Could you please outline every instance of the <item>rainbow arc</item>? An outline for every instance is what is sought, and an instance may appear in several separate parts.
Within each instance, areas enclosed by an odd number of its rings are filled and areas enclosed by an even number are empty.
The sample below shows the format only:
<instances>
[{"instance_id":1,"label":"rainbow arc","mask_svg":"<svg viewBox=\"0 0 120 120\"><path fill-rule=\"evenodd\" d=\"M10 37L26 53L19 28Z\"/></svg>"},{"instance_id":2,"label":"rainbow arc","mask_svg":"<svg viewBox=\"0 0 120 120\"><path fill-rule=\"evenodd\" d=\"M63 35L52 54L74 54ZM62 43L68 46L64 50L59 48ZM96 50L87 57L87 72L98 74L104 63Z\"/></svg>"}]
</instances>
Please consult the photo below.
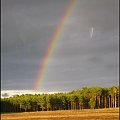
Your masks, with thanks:
<instances>
[{"instance_id":1,"label":"rainbow arc","mask_svg":"<svg viewBox=\"0 0 120 120\"><path fill-rule=\"evenodd\" d=\"M72 13L76 5L77 1L78 0L71 0L66 9L62 17L56 27L55 32L54 32L52 37L46 50L44 56L42 60L42 62L40 62L40 70L38 71L38 75L36 81L35 79L35 84L33 90L38 90L40 82L43 80L44 80L48 64L49 64L49 60L55 48L55 47L60 39L63 32L64 26L65 28L65 24L67 20L67 19Z\"/></svg>"}]
</instances>

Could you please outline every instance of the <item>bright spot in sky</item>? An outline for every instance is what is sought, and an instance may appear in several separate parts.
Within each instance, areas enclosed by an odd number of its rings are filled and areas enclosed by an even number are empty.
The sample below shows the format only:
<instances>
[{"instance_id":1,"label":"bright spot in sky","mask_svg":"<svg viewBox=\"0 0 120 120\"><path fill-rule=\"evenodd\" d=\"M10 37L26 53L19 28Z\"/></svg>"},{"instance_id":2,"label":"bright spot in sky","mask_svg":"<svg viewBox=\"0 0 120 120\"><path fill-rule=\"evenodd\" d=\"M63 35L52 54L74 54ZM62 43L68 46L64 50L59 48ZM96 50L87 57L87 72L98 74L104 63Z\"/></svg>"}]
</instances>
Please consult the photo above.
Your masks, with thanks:
<instances>
[{"instance_id":1,"label":"bright spot in sky","mask_svg":"<svg viewBox=\"0 0 120 120\"><path fill-rule=\"evenodd\" d=\"M93 26L90 31L90 37L92 40L94 30Z\"/></svg>"}]
</instances>

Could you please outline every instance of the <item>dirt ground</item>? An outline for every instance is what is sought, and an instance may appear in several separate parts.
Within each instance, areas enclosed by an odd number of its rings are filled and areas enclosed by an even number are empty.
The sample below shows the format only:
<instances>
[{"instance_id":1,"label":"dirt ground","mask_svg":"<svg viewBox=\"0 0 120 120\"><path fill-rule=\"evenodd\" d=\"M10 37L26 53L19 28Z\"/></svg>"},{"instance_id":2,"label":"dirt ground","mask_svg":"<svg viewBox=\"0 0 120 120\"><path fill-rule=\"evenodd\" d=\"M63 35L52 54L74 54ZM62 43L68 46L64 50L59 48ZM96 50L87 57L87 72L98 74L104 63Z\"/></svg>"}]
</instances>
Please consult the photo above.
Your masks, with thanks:
<instances>
[{"instance_id":1,"label":"dirt ground","mask_svg":"<svg viewBox=\"0 0 120 120\"><path fill-rule=\"evenodd\" d=\"M83 109L85 110L70 110L48 111L31 112L17 113L5 114L1 114L1 120L119 120L119 109L117 108L115 109L112 108L108 109L103 109L87 110Z\"/></svg>"}]
</instances>

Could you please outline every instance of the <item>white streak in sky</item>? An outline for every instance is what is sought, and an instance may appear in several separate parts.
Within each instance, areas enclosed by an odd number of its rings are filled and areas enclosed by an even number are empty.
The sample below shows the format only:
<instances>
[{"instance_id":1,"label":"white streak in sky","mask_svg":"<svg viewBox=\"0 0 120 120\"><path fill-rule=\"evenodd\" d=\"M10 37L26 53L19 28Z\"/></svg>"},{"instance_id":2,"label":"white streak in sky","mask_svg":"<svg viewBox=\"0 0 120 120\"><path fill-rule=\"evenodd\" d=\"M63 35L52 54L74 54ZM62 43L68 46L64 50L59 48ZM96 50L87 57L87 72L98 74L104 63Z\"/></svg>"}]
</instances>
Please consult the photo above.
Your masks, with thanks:
<instances>
[{"instance_id":1,"label":"white streak in sky","mask_svg":"<svg viewBox=\"0 0 120 120\"><path fill-rule=\"evenodd\" d=\"M90 31L90 37L92 40L94 30L93 26Z\"/></svg>"}]
</instances>

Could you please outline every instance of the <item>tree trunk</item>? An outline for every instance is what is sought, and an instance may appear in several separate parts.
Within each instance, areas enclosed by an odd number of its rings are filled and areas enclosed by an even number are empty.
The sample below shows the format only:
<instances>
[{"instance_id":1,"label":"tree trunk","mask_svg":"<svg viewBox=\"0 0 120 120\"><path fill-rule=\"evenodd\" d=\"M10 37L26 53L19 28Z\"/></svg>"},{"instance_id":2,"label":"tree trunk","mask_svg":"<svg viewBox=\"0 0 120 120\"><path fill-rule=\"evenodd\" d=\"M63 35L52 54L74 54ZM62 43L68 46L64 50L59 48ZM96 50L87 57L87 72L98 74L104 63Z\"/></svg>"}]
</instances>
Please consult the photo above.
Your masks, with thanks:
<instances>
[{"instance_id":1,"label":"tree trunk","mask_svg":"<svg viewBox=\"0 0 120 120\"><path fill-rule=\"evenodd\" d=\"M68 103L68 111L69 109L69 101Z\"/></svg>"},{"instance_id":2,"label":"tree trunk","mask_svg":"<svg viewBox=\"0 0 120 120\"><path fill-rule=\"evenodd\" d=\"M75 102L73 103L74 105L74 111L75 109Z\"/></svg>"},{"instance_id":3,"label":"tree trunk","mask_svg":"<svg viewBox=\"0 0 120 120\"><path fill-rule=\"evenodd\" d=\"M100 108L100 96L98 96L98 108Z\"/></svg>"},{"instance_id":4,"label":"tree trunk","mask_svg":"<svg viewBox=\"0 0 120 120\"><path fill-rule=\"evenodd\" d=\"M74 107L73 107L75 111L75 102L73 102Z\"/></svg>"},{"instance_id":5,"label":"tree trunk","mask_svg":"<svg viewBox=\"0 0 120 120\"><path fill-rule=\"evenodd\" d=\"M114 109L114 96L112 96L112 103Z\"/></svg>"},{"instance_id":6,"label":"tree trunk","mask_svg":"<svg viewBox=\"0 0 120 120\"><path fill-rule=\"evenodd\" d=\"M116 95L115 93L115 99L114 101L115 105L115 109L116 107Z\"/></svg>"},{"instance_id":7,"label":"tree trunk","mask_svg":"<svg viewBox=\"0 0 120 120\"><path fill-rule=\"evenodd\" d=\"M104 108L104 97L102 95L102 108Z\"/></svg>"},{"instance_id":8,"label":"tree trunk","mask_svg":"<svg viewBox=\"0 0 120 120\"><path fill-rule=\"evenodd\" d=\"M113 106L113 96L111 94L111 109Z\"/></svg>"},{"instance_id":9,"label":"tree trunk","mask_svg":"<svg viewBox=\"0 0 120 120\"><path fill-rule=\"evenodd\" d=\"M95 108L98 108L98 99L96 95L95 100Z\"/></svg>"},{"instance_id":10,"label":"tree trunk","mask_svg":"<svg viewBox=\"0 0 120 120\"><path fill-rule=\"evenodd\" d=\"M106 104L107 98L105 95L104 100L104 106L106 109Z\"/></svg>"},{"instance_id":11,"label":"tree trunk","mask_svg":"<svg viewBox=\"0 0 120 120\"><path fill-rule=\"evenodd\" d=\"M75 111L77 108L77 103L75 101Z\"/></svg>"},{"instance_id":12,"label":"tree trunk","mask_svg":"<svg viewBox=\"0 0 120 120\"><path fill-rule=\"evenodd\" d=\"M110 102L111 104L110 100L111 102L110 94L108 100L109 98L108 102L109 100L109 109L111 107Z\"/></svg>"},{"instance_id":13,"label":"tree trunk","mask_svg":"<svg viewBox=\"0 0 120 120\"><path fill-rule=\"evenodd\" d=\"M96 96L96 107L94 107L98 109L99 107L99 96Z\"/></svg>"},{"instance_id":14,"label":"tree trunk","mask_svg":"<svg viewBox=\"0 0 120 120\"><path fill-rule=\"evenodd\" d=\"M118 108L119 106L119 101L120 103L119 98L119 94L118 97Z\"/></svg>"},{"instance_id":15,"label":"tree trunk","mask_svg":"<svg viewBox=\"0 0 120 120\"><path fill-rule=\"evenodd\" d=\"M78 103L78 108L80 111L80 103Z\"/></svg>"},{"instance_id":16,"label":"tree trunk","mask_svg":"<svg viewBox=\"0 0 120 120\"><path fill-rule=\"evenodd\" d=\"M72 109L72 100L71 102L71 111Z\"/></svg>"}]
</instances>

